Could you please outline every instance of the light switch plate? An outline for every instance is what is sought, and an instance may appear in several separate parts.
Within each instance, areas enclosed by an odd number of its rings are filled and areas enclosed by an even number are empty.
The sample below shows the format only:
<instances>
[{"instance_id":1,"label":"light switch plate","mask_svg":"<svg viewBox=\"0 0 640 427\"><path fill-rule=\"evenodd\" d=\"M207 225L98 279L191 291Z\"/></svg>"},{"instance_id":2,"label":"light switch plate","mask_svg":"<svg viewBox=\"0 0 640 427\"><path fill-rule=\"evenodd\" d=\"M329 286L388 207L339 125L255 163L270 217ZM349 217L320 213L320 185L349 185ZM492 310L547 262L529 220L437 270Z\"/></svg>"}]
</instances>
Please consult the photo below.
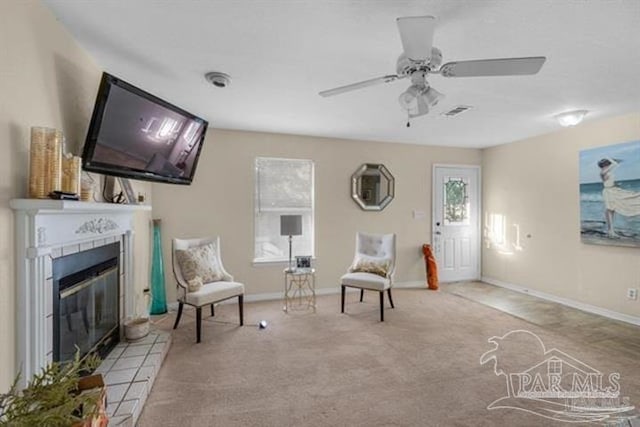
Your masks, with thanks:
<instances>
[{"instance_id":1,"label":"light switch plate","mask_svg":"<svg viewBox=\"0 0 640 427\"><path fill-rule=\"evenodd\" d=\"M426 212L422 210L415 210L414 208L413 213L413 219L418 220L422 220L426 218Z\"/></svg>"}]
</instances>

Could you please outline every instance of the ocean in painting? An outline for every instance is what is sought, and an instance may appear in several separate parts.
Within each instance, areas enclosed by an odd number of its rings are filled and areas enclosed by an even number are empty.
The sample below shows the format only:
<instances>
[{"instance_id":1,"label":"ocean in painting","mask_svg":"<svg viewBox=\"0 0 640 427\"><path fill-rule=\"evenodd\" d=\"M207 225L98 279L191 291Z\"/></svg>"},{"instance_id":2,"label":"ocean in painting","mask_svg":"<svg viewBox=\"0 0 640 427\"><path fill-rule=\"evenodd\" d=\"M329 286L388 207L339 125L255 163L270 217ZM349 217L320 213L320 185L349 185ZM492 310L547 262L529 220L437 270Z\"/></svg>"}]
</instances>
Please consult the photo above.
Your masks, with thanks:
<instances>
[{"instance_id":1,"label":"ocean in painting","mask_svg":"<svg viewBox=\"0 0 640 427\"><path fill-rule=\"evenodd\" d=\"M615 214L614 223L615 230L619 237L617 238L608 238L605 219L605 210L602 193L603 187L603 182L595 182L580 184L581 235L583 241L587 243L606 244L613 244L627 246L640 246L640 216L627 217L619 214ZM636 192L640 192L640 179L616 181L616 186L628 190Z\"/></svg>"}]
</instances>

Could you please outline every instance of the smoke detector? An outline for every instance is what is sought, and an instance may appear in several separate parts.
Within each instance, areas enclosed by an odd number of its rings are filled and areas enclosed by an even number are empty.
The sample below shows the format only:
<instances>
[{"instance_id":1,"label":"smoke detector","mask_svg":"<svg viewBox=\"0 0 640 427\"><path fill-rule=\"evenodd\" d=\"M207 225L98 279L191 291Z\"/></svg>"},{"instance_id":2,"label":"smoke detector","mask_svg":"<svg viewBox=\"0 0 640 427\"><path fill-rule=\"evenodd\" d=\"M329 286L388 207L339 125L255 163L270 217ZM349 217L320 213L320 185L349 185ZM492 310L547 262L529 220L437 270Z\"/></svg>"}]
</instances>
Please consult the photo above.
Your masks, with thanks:
<instances>
[{"instance_id":1,"label":"smoke detector","mask_svg":"<svg viewBox=\"0 0 640 427\"><path fill-rule=\"evenodd\" d=\"M219 88L225 88L231 84L231 76L225 73L212 71L214 72L207 72L205 75L205 79L210 83Z\"/></svg>"}]
</instances>

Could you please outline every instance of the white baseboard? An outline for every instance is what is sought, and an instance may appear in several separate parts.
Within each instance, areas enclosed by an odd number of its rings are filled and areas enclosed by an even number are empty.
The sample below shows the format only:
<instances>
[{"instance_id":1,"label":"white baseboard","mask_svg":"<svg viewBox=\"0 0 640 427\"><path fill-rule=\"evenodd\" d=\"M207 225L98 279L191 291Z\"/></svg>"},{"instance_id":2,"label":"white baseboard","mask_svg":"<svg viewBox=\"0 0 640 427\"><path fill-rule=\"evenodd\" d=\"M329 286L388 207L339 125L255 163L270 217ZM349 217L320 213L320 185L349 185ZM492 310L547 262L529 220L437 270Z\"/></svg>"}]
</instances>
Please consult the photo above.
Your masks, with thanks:
<instances>
[{"instance_id":1,"label":"white baseboard","mask_svg":"<svg viewBox=\"0 0 640 427\"><path fill-rule=\"evenodd\" d=\"M498 280L484 275L481 279L484 282L500 287L526 294L574 308L587 312L599 315L616 320L640 326L640 317L633 316L580 302L539 291L514 284Z\"/></svg>"},{"instance_id":2,"label":"white baseboard","mask_svg":"<svg viewBox=\"0 0 640 427\"><path fill-rule=\"evenodd\" d=\"M273 292L269 293L245 294L244 301L249 302L267 301L280 300L284 298L283 292ZM394 288L426 288L425 282L419 281L407 281L405 282L398 282L394 283ZM316 296L339 294L341 290L340 286L333 287L316 289ZM170 302L168 306L169 311L177 311L178 307L178 302ZM236 299L231 299L220 302L220 304L235 303ZM346 293L359 292L356 288L347 288Z\"/></svg>"}]
</instances>

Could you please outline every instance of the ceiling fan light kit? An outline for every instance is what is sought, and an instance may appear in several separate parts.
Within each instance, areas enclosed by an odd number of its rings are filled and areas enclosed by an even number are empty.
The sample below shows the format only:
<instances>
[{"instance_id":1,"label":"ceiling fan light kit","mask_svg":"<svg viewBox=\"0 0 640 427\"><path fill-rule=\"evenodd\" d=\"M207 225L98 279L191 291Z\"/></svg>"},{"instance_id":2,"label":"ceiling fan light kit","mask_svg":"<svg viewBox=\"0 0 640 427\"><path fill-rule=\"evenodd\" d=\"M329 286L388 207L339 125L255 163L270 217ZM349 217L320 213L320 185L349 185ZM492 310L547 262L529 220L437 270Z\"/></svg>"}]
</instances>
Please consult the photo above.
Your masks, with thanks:
<instances>
[{"instance_id":1,"label":"ceiling fan light kit","mask_svg":"<svg viewBox=\"0 0 640 427\"><path fill-rule=\"evenodd\" d=\"M574 126L580 123L584 118L588 112L588 110L572 110L574 111L569 111L561 113L555 116L556 119L561 126L565 127Z\"/></svg>"},{"instance_id":2,"label":"ceiling fan light kit","mask_svg":"<svg viewBox=\"0 0 640 427\"><path fill-rule=\"evenodd\" d=\"M327 97L383 83L387 83L406 78L411 78L411 86L399 96L398 100L402 108L407 111L409 119L428 114L429 109L437 105L444 95L431 87L427 80L427 74L438 74L443 77L463 77L508 76L537 74L546 60L543 56L533 57L492 59L449 62L441 66L442 60L442 54L440 50L432 45L436 18L432 16L417 16L415 17L401 17L396 20L403 48L403 52L399 57L396 64L396 74L388 75L320 92L320 96Z\"/></svg>"}]
</instances>

